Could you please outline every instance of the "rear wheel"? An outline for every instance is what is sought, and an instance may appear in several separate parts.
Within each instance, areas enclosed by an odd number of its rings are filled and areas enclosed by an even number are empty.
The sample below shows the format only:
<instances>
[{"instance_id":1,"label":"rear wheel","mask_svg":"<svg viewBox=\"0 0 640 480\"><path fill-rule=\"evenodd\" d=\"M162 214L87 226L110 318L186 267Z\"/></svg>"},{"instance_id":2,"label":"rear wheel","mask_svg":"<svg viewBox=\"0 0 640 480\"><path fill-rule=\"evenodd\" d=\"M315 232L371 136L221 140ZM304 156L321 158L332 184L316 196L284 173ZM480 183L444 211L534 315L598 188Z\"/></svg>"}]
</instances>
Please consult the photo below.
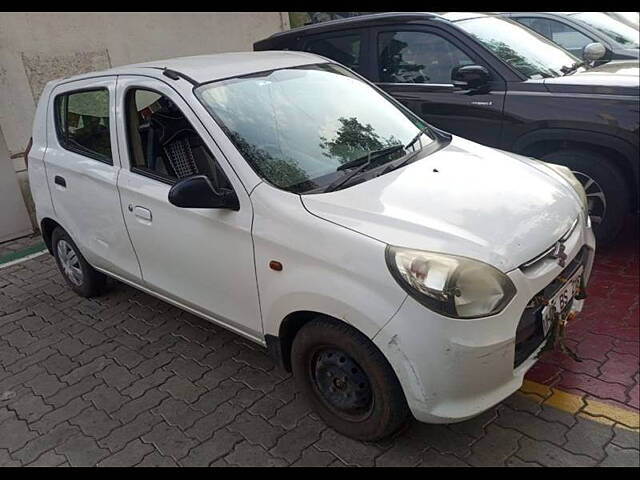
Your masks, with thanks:
<instances>
[{"instance_id":1,"label":"rear wheel","mask_svg":"<svg viewBox=\"0 0 640 480\"><path fill-rule=\"evenodd\" d=\"M84 297L91 297L99 295L102 291L106 282L106 276L96 270L88 264L71 238L66 231L58 226L52 233L52 246L57 265L64 278L67 283L75 292Z\"/></svg>"},{"instance_id":2,"label":"rear wheel","mask_svg":"<svg viewBox=\"0 0 640 480\"><path fill-rule=\"evenodd\" d=\"M294 378L298 387L307 398L317 412L328 425L344 435L361 440L372 441L386 437L401 428L409 416L409 410L400 384L388 361L369 339L348 325L329 319L319 318L304 325L294 339L291 355L291 361Z\"/></svg>"},{"instance_id":3,"label":"rear wheel","mask_svg":"<svg viewBox=\"0 0 640 480\"><path fill-rule=\"evenodd\" d=\"M545 161L566 166L571 169L576 177L582 184L587 195L589 212L594 233L599 244L605 245L611 242L617 235L623 226L629 203L628 198L628 189L624 179L616 167L603 156L597 153L576 149L567 149L545 155L540 158Z\"/></svg>"}]
</instances>

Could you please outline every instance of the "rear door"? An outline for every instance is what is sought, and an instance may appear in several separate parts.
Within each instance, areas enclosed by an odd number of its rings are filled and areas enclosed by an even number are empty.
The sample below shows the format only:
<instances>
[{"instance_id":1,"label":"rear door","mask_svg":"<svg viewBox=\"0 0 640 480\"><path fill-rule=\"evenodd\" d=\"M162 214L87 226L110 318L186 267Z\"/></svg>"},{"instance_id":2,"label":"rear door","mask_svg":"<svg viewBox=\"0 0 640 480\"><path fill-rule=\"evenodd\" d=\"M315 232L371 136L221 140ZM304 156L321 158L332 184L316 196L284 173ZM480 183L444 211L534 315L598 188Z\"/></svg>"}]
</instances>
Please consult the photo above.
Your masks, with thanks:
<instances>
[{"instance_id":1,"label":"rear door","mask_svg":"<svg viewBox=\"0 0 640 480\"><path fill-rule=\"evenodd\" d=\"M506 83L491 67L470 48L449 32L435 27L414 25L398 25L371 29L370 51L372 71L370 79L429 123L448 132L491 146L498 146L500 141ZM454 67L471 64L484 65L491 73L490 91L486 93L469 93L454 86L451 79L451 72Z\"/></svg>"},{"instance_id":2,"label":"rear door","mask_svg":"<svg viewBox=\"0 0 640 480\"><path fill-rule=\"evenodd\" d=\"M116 186L120 163L115 133L115 92L116 76L72 82L60 85L52 91L47 108L47 126L48 146L44 159L53 205L57 219L71 236L89 263L99 269L103 269L133 281L140 280L140 269L125 227L118 191Z\"/></svg>"}]
</instances>

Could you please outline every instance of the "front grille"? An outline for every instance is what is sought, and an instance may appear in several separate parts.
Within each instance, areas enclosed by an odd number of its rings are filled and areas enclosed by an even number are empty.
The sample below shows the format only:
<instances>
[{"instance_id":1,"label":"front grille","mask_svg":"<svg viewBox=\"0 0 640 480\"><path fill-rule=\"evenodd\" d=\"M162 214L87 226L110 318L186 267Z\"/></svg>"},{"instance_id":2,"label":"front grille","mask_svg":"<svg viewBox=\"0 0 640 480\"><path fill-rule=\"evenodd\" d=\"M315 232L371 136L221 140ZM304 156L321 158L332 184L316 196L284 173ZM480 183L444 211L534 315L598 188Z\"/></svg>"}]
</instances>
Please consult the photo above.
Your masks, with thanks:
<instances>
[{"instance_id":1,"label":"front grille","mask_svg":"<svg viewBox=\"0 0 640 480\"><path fill-rule=\"evenodd\" d=\"M523 363L541 344L545 340L543 331L542 312L544 305L534 306L532 297L529 302L529 306L524 311L520 319L516 332L516 339L514 361L514 369ZM560 278L568 278L572 276L580 266L585 264L587 250L584 246L569 264L552 282L534 296L534 298L540 295L547 299L553 297L558 291L564 283Z\"/></svg>"}]
</instances>

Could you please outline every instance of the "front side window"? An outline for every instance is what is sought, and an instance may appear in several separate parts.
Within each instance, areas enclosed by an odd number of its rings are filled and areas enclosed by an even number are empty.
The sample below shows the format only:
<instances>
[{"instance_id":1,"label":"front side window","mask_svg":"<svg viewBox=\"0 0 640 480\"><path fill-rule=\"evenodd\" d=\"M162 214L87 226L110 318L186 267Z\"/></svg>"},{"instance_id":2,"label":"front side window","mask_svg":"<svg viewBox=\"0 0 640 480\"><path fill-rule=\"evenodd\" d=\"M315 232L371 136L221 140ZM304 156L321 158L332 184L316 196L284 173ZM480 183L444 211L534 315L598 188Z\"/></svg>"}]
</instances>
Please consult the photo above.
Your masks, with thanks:
<instances>
[{"instance_id":1,"label":"front side window","mask_svg":"<svg viewBox=\"0 0 640 480\"><path fill-rule=\"evenodd\" d=\"M186 177L203 174L209 177L215 186L222 188L230 188L230 184L202 139L175 103L166 96L151 90L139 88L132 88L126 92L125 101L126 120L130 162L132 171L170 183Z\"/></svg>"},{"instance_id":2,"label":"front side window","mask_svg":"<svg viewBox=\"0 0 640 480\"><path fill-rule=\"evenodd\" d=\"M569 51L576 56L580 56L584 47L588 44L594 41L574 28L564 23L558 21L545 18L535 18L528 17L515 19L520 23L528 27Z\"/></svg>"},{"instance_id":3,"label":"front side window","mask_svg":"<svg viewBox=\"0 0 640 480\"><path fill-rule=\"evenodd\" d=\"M356 71L359 71L360 65L360 58L361 38L360 34L335 37L329 37L309 41L305 47L305 51L321 55L336 61Z\"/></svg>"},{"instance_id":4,"label":"front side window","mask_svg":"<svg viewBox=\"0 0 640 480\"><path fill-rule=\"evenodd\" d=\"M457 47L447 40L437 35L425 32L403 31L399 32L382 32L378 38L378 60L380 81L384 83L415 83L450 84L452 70L459 66L473 64L472 60Z\"/></svg>"},{"instance_id":5,"label":"front side window","mask_svg":"<svg viewBox=\"0 0 640 480\"><path fill-rule=\"evenodd\" d=\"M426 146L435 140L419 131L427 126L408 112L401 109L370 86L339 66L330 63L283 69L210 83L196 89L196 95L258 174L277 187L298 193L303 193L328 184L346 172L340 166L361 159L366 160L370 153L391 147L396 150L418 139L421 146Z\"/></svg>"},{"instance_id":6,"label":"front side window","mask_svg":"<svg viewBox=\"0 0 640 480\"><path fill-rule=\"evenodd\" d=\"M556 77L562 75L564 67L568 68L579 62L578 58L557 45L525 27L507 19L490 16L459 21L455 24L468 33L481 43L499 58L527 77L533 79Z\"/></svg>"},{"instance_id":7,"label":"front side window","mask_svg":"<svg viewBox=\"0 0 640 480\"><path fill-rule=\"evenodd\" d=\"M56 121L56 127L58 139L64 148L108 163L112 163L111 143L109 121L109 93L107 89L97 89L62 94L57 96L55 101Z\"/></svg>"}]
</instances>

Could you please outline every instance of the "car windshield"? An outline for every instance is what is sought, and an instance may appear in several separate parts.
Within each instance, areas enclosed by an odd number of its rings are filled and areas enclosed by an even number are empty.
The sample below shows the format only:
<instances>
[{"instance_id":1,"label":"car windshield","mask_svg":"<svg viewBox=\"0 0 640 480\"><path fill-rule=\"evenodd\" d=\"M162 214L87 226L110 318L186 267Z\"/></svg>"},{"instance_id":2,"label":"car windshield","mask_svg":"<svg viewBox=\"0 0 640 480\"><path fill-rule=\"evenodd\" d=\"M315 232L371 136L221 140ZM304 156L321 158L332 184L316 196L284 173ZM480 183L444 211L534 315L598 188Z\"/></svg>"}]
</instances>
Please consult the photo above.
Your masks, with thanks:
<instances>
[{"instance_id":1,"label":"car windshield","mask_svg":"<svg viewBox=\"0 0 640 480\"><path fill-rule=\"evenodd\" d=\"M258 174L273 185L292 192L301 193L327 186L353 170L348 162L356 164L353 168L360 167L369 159L389 161L404 157L407 152L403 148L385 149L393 145L404 146L411 142L426 125L399 108L369 85L341 67L332 63L280 69L206 84L196 89L196 95ZM420 142L413 142L424 146L435 141L427 132L419 137Z\"/></svg>"},{"instance_id":2,"label":"car windshield","mask_svg":"<svg viewBox=\"0 0 640 480\"><path fill-rule=\"evenodd\" d=\"M640 32L636 29L621 22L602 12L579 12L571 16L580 20L594 28L624 47L631 48L639 48L639 40Z\"/></svg>"},{"instance_id":3,"label":"car windshield","mask_svg":"<svg viewBox=\"0 0 640 480\"><path fill-rule=\"evenodd\" d=\"M580 61L568 52L540 35L510 20L492 16L488 16L459 21L456 24L479 41L501 59L529 78L536 79L561 76L563 72L563 67L570 67Z\"/></svg>"}]
</instances>

